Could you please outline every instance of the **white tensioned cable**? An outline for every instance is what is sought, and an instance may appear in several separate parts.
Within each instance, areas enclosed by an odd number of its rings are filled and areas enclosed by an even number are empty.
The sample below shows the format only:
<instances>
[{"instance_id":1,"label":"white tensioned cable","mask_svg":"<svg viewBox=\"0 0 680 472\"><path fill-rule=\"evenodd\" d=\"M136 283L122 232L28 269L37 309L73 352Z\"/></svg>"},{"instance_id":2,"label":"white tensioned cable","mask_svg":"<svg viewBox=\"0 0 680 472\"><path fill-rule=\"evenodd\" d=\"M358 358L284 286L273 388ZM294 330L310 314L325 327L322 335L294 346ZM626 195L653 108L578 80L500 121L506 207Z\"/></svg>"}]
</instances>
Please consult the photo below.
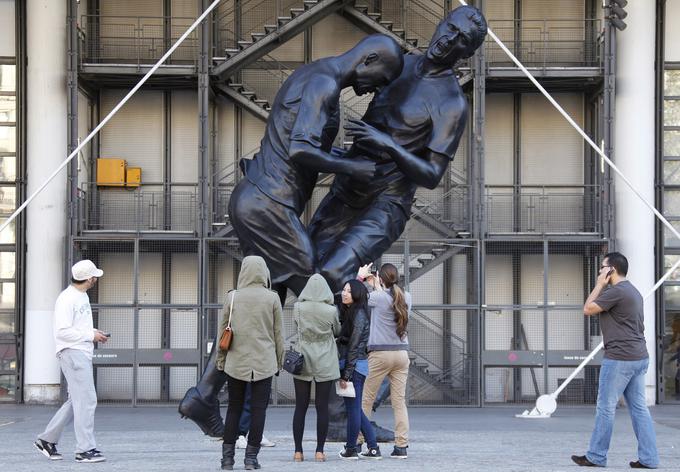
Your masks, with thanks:
<instances>
[{"instance_id":1,"label":"white tensioned cable","mask_svg":"<svg viewBox=\"0 0 680 472\"><path fill-rule=\"evenodd\" d=\"M569 123L602 158L609 165L631 190L677 238L680 239L680 234L653 205L646 200L626 177L608 157L579 126L571 117L542 86L495 34L489 27L488 34L548 100ZM566 386L595 356L604 346L602 341L582 362L575 370L558 388L551 396L556 397ZM644 301L655 293L655 292L663 283L680 265L680 258L656 283L650 291L644 297ZM458 0L461 4L467 6L467 3L463 0Z\"/></svg>"},{"instance_id":2,"label":"white tensioned cable","mask_svg":"<svg viewBox=\"0 0 680 472\"><path fill-rule=\"evenodd\" d=\"M144 76L116 106L76 148L33 194L30 195L0 227L0 233L4 230L50 182L80 151L139 89L150 77L169 57L177 48L220 2L222 0L215 0L195 21L185 32Z\"/></svg>"}]
</instances>

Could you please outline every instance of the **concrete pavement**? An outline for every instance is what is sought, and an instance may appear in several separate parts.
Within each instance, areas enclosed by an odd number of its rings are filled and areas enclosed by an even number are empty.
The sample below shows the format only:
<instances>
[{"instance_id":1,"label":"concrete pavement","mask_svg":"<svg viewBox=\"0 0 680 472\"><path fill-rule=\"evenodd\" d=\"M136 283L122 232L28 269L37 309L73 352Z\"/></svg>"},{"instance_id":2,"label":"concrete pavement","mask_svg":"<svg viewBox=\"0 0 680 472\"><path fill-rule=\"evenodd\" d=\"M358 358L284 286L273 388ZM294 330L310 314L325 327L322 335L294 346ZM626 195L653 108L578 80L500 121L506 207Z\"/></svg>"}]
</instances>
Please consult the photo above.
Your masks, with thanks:
<instances>
[{"instance_id":1,"label":"concrete pavement","mask_svg":"<svg viewBox=\"0 0 680 472\"><path fill-rule=\"evenodd\" d=\"M594 416L594 408L560 407L550 420L526 420L514 418L524 407L455 408L411 408L410 413L411 424L409 458L403 461L390 459L391 445L382 445L383 461L342 462L337 456L341 443L327 443L326 450L329 460L325 463L306 462L293 464L292 408L269 408L265 435L278 443L275 448L263 448L259 457L264 471L284 470L326 472L354 470L363 471L510 471L525 472L582 470L570 461L570 454L583 454L587 447ZM98 464L78 464L74 462L74 438L72 428L67 429L59 445L59 451L65 455L63 461L49 461L31 445L36 436L45 426L57 407L13 405L0 405L0 471L16 472L42 470L66 471L92 468L98 471L218 471L222 443L206 438L189 420L180 420L174 408L162 407L135 408L99 406L96 418L96 434L99 447L107 457L107 462ZM680 471L680 406L657 406L652 408L658 439L662 470ZM637 459L635 439L627 411L621 407L617 412L615 431L610 452L608 471L629 471L628 462ZM315 411L310 407L305 434L305 455L313 459ZM392 425L391 408L382 407L376 418L381 425ZM236 470L243 470L243 451L237 451Z\"/></svg>"}]
</instances>

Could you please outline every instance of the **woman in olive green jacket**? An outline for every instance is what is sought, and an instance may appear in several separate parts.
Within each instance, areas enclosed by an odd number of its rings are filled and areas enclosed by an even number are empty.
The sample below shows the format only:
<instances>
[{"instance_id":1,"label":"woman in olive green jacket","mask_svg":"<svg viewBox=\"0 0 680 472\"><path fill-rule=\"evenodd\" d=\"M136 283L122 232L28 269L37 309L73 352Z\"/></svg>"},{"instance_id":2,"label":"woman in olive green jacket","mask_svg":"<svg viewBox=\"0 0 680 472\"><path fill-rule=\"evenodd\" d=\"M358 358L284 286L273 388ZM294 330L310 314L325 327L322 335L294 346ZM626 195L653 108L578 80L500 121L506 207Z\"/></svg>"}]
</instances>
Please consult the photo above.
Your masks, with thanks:
<instances>
[{"instance_id":1,"label":"woman in olive green jacket","mask_svg":"<svg viewBox=\"0 0 680 472\"><path fill-rule=\"evenodd\" d=\"M231 326L233 330L233 338L228 352L219 352L216 361L217 368L224 371L227 375L229 400L223 440L222 469L232 470L234 462L235 444L239 434L239 421L243 408L246 386L251 383L251 422L244 462L246 470L260 468L257 459L263 432L267 407L271 391L272 378L281 368L284 352L284 343L282 331L282 307L277 293L270 290L270 274L263 258L256 256L247 256L243 260L237 283L237 290L228 293L219 333L223 332L231 316ZM233 296L233 309L230 308Z\"/></svg>"},{"instance_id":2,"label":"woman in olive green jacket","mask_svg":"<svg viewBox=\"0 0 680 472\"><path fill-rule=\"evenodd\" d=\"M329 418L328 412L330 391L334 380L340 378L337 347L334 339L340 332L340 325L332 291L323 277L316 273L308 281L293 308L293 319L299 334L297 350L303 354L304 360L302 372L294 377L296 405L293 420L293 433L295 444L294 460L300 463L303 459L302 442L306 413L310 400L312 380L315 382L315 404L317 415L317 442L315 460L325 462L324 447L328 430Z\"/></svg>"}]
</instances>

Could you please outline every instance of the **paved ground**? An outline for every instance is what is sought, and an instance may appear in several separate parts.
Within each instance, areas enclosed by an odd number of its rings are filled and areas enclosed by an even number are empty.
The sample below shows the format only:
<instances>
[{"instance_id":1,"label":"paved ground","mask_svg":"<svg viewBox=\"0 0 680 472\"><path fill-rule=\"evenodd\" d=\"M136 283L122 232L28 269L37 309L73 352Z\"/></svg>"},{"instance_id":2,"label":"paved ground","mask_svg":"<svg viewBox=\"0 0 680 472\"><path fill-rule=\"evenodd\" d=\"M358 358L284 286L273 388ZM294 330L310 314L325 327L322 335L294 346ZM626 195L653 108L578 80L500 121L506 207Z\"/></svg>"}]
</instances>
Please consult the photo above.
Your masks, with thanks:
<instances>
[{"instance_id":1,"label":"paved ground","mask_svg":"<svg viewBox=\"0 0 680 472\"><path fill-rule=\"evenodd\" d=\"M411 441L408 460L402 461L386 458L381 461L344 462L337 458L340 443L327 443L328 462L321 464L312 462L292 463L293 446L291 428L292 408L272 408L268 411L266 435L278 443L275 448L263 448L259 458L264 470L327 471L359 470L366 471L495 471L537 472L542 471L581 471L569 458L572 453L584 453L593 423L594 408L559 408L553 418L545 420L524 420L513 417L524 408L505 407L477 409L411 409ZM76 464L73 460L74 437L72 430L67 430L59 446L65 457L61 462L50 462L33 448L32 441L47 423L54 411L55 407L0 405L0 471L16 472L42 470L64 471L91 468L101 471L152 471L218 470L222 443L207 439L189 420L181 421L173 408L145 408L98 407L96 420L97 445L106 455L109 461L99 464ZM652 408L663 470L680 471L680 406L662 406ZM636 444L627 411L619 408L607 470L620 471L629 470L628 461L637 459ZM313 435L314 409L308 413L305 448L312 455L314 450ZM391 424L390 408L382 408L377 417L380 424ZM242 470L243 451L238 451L236 469ZM392 445L385 444L382 453L389 454Z\"/></svg>"}]
</instances>

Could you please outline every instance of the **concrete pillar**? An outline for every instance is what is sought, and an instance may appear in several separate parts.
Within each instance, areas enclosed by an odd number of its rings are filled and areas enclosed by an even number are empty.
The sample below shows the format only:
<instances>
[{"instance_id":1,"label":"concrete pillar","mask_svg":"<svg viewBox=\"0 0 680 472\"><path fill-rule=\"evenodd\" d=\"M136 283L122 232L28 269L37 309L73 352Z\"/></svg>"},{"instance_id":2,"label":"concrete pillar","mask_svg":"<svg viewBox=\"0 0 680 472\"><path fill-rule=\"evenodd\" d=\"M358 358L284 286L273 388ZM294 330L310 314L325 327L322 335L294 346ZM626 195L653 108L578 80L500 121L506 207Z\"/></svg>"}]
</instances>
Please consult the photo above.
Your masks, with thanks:
<instances>
[{"instance_id":1,"label":"concrete pillar","mask_svg":"<svg viewBox=\"0 0 680 472\"><path fill-rule=\"evenodd\" d=\"M648 202L654 204L655 113L655 2L647 1L628 2L626 9L628 15L625 21L629 27L617 35L614 161L619 168ZM629 259L629 279L645 297L655 283L655 260L654 215L629 189L618 176L615 183L616 227L617 248ZM650 366L646 379L648 404L656 403L655 298L651 295L645 302L645 333L650 359Z\"/></svg>"},{"instance_id":2,"label":"concrete pillar","mask_svg":"<svg viewBox=\"0 0 680 472\"><path fill-rule=\"evenodd\" d=\"M60 373L54 351L53 326L53 311L56 298L63 288L64 240L66 232L66 170L64 169L27 208L26 298L25 333L24 398L26 402L43 403L58 401L60 388ZM67 106L66 73L67 69L66 2L50 0L27 0L27 175L28 193L32 194L67 156Z\"/></svg>"}]
</instances>

